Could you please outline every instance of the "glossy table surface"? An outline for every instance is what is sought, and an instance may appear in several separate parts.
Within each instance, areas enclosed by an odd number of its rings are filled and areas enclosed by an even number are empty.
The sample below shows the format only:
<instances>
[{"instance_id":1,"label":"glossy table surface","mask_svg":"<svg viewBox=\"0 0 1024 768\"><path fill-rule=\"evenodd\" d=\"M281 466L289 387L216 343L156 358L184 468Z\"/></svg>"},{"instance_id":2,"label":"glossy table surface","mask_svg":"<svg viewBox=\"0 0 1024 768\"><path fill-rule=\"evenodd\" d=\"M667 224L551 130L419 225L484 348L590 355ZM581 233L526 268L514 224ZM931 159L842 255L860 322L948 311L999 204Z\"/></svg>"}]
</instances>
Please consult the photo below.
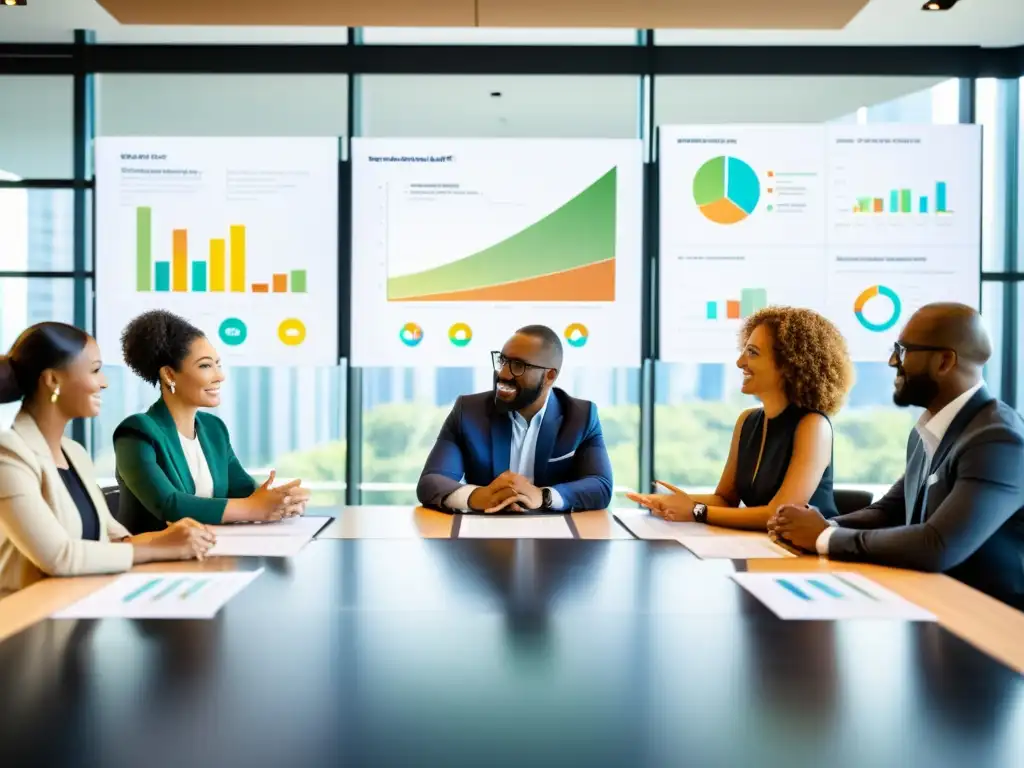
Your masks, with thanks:
<instances>
[{"instance_id":1,"label":"glossy table surface","mask_svg":"<svg viewBox=\"0 0 1024 768\"><path fill-rule=\"evenodd\" d=\"M780 621L727 577L736 570L828 568L814 557L782 561L700 561L677 543L622 540L481 540L412 537L336 539L321 537L291 560L241 558L180 565L182 569L266 568L263 574L210 621L39 621L0 643L0 765L120 766L507 765L708 766L1014 766L1024 764L1024 677L936 623ZM942 576L908 574L920 594L966 604L996 632L1012 631L1018 613ZM66 604L109 579L48 580L0 602L0 622L9 601Z\"/></svg>"}]
</instances>

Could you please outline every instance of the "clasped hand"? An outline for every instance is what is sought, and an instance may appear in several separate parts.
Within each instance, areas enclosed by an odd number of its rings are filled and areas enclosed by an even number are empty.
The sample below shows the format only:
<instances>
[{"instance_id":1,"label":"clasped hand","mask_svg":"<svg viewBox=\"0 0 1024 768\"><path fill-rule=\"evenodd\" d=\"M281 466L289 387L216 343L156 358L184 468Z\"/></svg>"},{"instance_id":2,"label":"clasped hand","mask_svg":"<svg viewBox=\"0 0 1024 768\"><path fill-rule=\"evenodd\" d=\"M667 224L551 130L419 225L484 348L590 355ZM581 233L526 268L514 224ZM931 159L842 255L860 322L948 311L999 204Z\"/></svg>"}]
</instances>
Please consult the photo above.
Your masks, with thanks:
<instances>
[{"instance_id":1,"label":"clasped hand","mask_svg":"<svg viewBox=\"0 0 1024 768\"><path fill-rule=\"evenodd\" d=\"M300 515L304 513L310 494L307 489L300 487L301 481L296 479L276 487L272 486L277 473L272 469L268 478L249 498L257 514L256 519L269 522Z\"/></svg>"},{"instance_id":2,"label":"clasped hand","mask_svg":"<svg viewBox=\"0 0 1024 768\"><path fill-rule=\"evenodd\" d=\"M521 475L507 470L488 485L475 489L469 497L468 504L471 510L489 513L504 512L521 512L538 509L544 504L542 491Z\"/></svg>"},{"instance_id":3,"label":"clasped hand","mask_svg":"<svg viewBox=\"0 0 1024 768\"><path fill-rule=\"evenodd\" d=\"M655 484L663 487L668 490L670 494L651 493L653 494L626 493L627 498L646 508L655 516L674 522L690 522L694 520L693 515L694 501L686 492L664 481L656 480Z\"/></svg>"}]
</instances>

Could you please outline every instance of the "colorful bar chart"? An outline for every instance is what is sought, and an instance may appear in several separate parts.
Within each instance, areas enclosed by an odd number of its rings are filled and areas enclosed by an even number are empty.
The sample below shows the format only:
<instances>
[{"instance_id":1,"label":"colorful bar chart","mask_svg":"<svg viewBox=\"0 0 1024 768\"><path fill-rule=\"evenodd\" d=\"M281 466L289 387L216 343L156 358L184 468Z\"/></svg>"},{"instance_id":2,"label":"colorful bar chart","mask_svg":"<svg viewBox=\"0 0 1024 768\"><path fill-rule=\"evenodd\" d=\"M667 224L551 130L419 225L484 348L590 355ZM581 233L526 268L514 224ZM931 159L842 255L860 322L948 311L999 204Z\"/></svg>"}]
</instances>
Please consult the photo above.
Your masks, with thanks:
<instances>
[{"instance_id":1,"label":"colorful bar chart","mask_svg":"<svg viewBox=\"0 0 1024 768\"><path fill-rule=\"evenodd\" d=\"M860 214L872 214L889 213L910 214L915 212L913 203L914 193L911 188L892 189L889 194L889 203L888 210L885 209L883 198L871 197L857 197L852 208L853 213ZM935 197L934 213L938 215L944 215L952 213L947 207L947 183L939 180L935 185L934 193ZM921 214L930 214L929 195L917 195L918 203L916 213Z\"/></svg>"},{"instance_id":2,"label":"colorful bar chart","mask_svg":"<svg viewBox=\"0 0 1024 768\"><path fill-rule=\"evenodd\" d=\"M741 290L740 300L710 301L706 302L705 318L711 321L723 319L719 306L724 303L725 308L724 319L734 320L747 318L768 305L767 290L762 288L747 288Z\"/></svg>"},{"instance_id":3,"label":"colorful bar chart","mask_svg":"<svg viewBox=\"0 0 1024 768\"><path fill-rule=\"evenodd\" d=\"M153 261L152 207L140 206L136 208L136 291L141 292L188 292L197 293L230 291L236 293L306 293L308 289L307 270L273 273L270 283L256 282L246 287L246 227L242 225L230 225L228 238L210 238L208 260L189 260L189 231L184 228L171 230L170 260Z\"/></svg>"}]
</instances>

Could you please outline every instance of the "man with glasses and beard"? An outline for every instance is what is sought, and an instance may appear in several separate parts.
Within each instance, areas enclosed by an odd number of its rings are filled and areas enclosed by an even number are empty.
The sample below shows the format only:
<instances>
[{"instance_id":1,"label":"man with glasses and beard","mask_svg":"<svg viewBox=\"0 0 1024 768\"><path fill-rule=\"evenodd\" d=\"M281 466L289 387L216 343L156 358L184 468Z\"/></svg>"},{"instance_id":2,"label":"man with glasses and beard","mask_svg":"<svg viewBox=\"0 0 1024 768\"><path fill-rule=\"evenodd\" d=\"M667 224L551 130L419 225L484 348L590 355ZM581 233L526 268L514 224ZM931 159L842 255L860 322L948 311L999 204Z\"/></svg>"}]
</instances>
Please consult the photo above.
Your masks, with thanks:
<instances>
[{"instance_id":1,"label":"man with glasses and beard","mask_svg":"<svg viewBox=\"0 0 1024 768\"><path fill-rule=\"evenodd\" d=\"M962 304L927 304L910 319L895 346L888 364L896 370L894 400L899 406L918 406L926 409L908 440L906 473L881 499L864 509L825 521L813 507L782 506L768 524L770 534L807 551L842 560L855 560L924 571L943 572L1020 609L1024 609L1024 418L988 393L982 379L983 367L993 353L979 313Z\"/></svg>"},{"instance_id":2,"label":"man with glasses and beard","mask_svg":"<svg viewBox=\"0 0 1024 768\"><path fill-rule=\"evenodd\" d=\"M491 352L494 371L494 390L458 398L427 459L417 487L417 496L422 504L454 512L564 512L607 508L612 496L612 472L595 404L568 396L563 390L553 387L562 365L562 344L557 334L545 326L531 325L520 329L499 352Z\"/></svg>"}]
</instances>

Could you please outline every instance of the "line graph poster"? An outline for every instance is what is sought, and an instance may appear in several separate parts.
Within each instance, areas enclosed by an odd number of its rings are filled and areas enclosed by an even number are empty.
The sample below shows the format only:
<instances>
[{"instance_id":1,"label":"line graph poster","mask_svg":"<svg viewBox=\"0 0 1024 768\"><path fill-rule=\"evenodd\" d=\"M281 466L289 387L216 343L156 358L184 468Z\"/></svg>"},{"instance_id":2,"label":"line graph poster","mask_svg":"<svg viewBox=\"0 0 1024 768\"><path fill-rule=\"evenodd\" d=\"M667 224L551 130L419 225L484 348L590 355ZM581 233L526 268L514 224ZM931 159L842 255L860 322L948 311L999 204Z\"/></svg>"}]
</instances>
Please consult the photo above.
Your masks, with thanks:
<instances>
[{"instance_id":1,"label":"line graph poster","mask_svg":"<svg viewBox=\"0 0 1024 768\"><path fill-rule=\"evenodd\" d=\"M107 359L120 361L120 335L127 322L145 310L162 307L197 324L214 344L225 362L236 365L336 365L338 360L337 319L338 143L336 138L110 138L96 140L97 226L97 337Z\"/></svg>"},{"instance_id":2,"label":"line graph poster","mask_svg":"<svg viewBox=\"0 0 1024 768\"><path fill-rule=\"evenodd\" d=\"M487 353L500 347L516 327L542 322L564 336L568 364L638 365L640 357L641 231L641 143L629 140L354 139L353 144L353 316L375 318L373 323L353 324L353 365L487 365Z\"/></svg>"},{"instance_id":3,"label":"line graph poster","mask_svg":"<svg viewBox=\"0 0 1024 768\"><path fill-rule=\"evenodd\" d=\"M724 362L736 359L736 335L744 319L764 305L801 306L821 311L841 328L855 361L884 362L907 319L922 305L936 301L958 301L977 307L980 301L980 129L975 125L880 125L662 126L660 150L661 200L659 359L668 362Z\"/></svg>"}]
</instances>

